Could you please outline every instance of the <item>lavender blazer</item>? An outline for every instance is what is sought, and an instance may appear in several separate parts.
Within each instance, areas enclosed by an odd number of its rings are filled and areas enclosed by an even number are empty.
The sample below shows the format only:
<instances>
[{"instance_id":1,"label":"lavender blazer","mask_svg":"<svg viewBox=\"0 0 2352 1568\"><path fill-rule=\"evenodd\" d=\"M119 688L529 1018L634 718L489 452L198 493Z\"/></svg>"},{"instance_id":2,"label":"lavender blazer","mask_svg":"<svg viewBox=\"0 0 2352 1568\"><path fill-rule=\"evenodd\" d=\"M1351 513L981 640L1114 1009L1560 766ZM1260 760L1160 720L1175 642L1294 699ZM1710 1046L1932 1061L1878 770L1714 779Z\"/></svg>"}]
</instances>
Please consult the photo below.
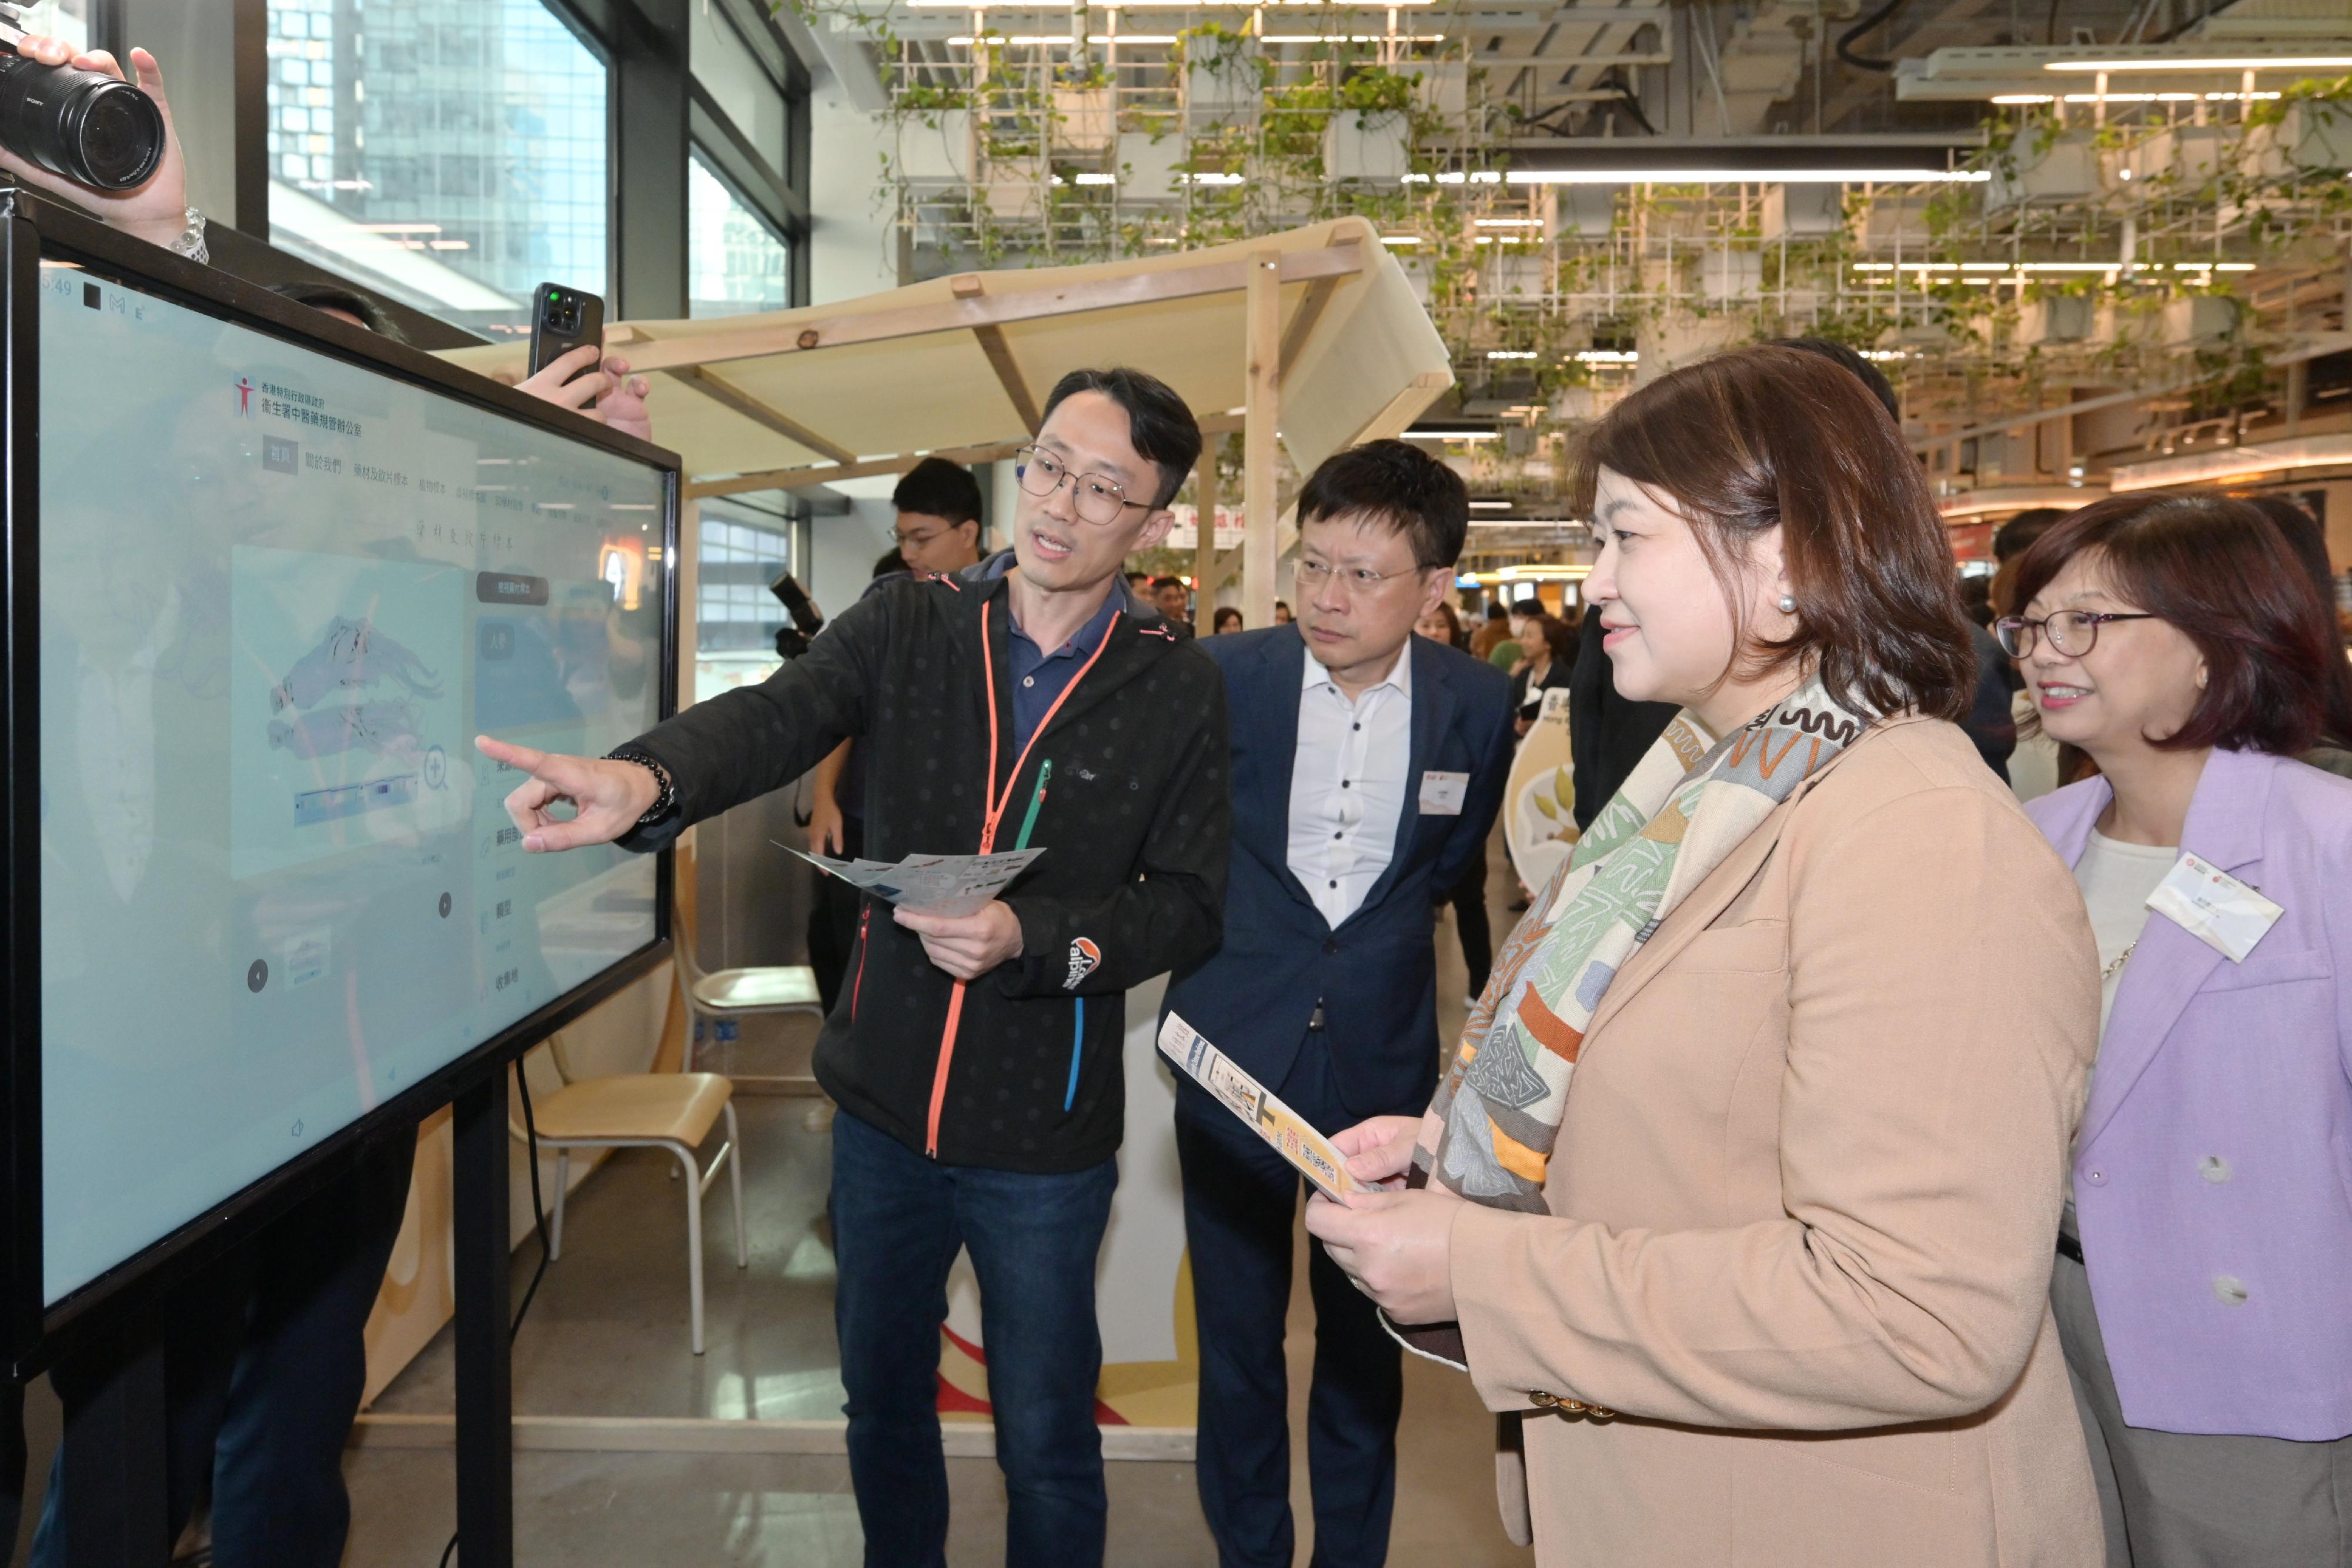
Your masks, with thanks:
<instances>
[{"instance_id":1,"label":"lavender blazer","mask_svg":"<svg viewBox=\"0 0 2352 1568\"><path fill-rule=\"evenodd\" d=\"M2352 783L2274 755L2215 750L2201 776L2185 822L2183 847L2260 890L2284 912L2244 961L2235 964L2164 916L2152 914L2117 991L2075 1145L2073 1166L2080 1230L2095 1305L2126 1422L2172 1432L2323 1440L2352 1434ZM2067 863L2076 862L2112 790L2095 779L2029 802L2027 810Z\"/></svg>"}]
</instances>

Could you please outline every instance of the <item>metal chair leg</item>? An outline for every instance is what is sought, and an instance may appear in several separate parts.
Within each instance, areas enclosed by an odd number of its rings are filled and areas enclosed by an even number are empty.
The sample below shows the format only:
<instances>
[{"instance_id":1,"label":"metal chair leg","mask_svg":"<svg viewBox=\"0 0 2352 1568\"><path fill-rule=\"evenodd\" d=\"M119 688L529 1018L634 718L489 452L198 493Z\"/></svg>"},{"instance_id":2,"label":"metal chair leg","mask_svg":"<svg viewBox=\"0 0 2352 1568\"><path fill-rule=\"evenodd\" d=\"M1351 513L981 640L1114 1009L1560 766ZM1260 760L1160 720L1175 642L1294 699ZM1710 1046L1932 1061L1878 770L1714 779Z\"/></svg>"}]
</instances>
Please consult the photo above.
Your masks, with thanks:
<instances>
[{"instance_id":1,"label":"metal chair leg","mask_svg":"<svg viewBox=\"0 0 2352 1568\"><path fill-rule=\"evenodd\" d=\"M683 1168L687 1208L691 1314L691 1349L698 1357L705 1352L704 1316L704 1291L701 1222L702 1186L692 1151L677 1143L667 1144Z\"/></svg>"},{"instance_id":2,"label":"metal chair leg","mask_svg":"<svg viewBox=\"0 0 2352 1568\"><path fill-rule=\"evenodd\" d=\"M722 1108L728 1131L730 1172L738 1268L748 1268L747 1226L742 1185L743 1149L737 1115L730 1099Z\"/></svg>"},{"instance_id":3,"label":"metal chair leg","mask_svg":"<svg viewBox=\"0 0 2352 1568\"><path fill-rule=\"evenodd\" d=\"M550 1261L560 1260L562 1253L565 1208L569 1184L569 1146L561 1145L556 1149L555 1197L551 1225L549 1253Z\"/></svg>"}]
</instances>

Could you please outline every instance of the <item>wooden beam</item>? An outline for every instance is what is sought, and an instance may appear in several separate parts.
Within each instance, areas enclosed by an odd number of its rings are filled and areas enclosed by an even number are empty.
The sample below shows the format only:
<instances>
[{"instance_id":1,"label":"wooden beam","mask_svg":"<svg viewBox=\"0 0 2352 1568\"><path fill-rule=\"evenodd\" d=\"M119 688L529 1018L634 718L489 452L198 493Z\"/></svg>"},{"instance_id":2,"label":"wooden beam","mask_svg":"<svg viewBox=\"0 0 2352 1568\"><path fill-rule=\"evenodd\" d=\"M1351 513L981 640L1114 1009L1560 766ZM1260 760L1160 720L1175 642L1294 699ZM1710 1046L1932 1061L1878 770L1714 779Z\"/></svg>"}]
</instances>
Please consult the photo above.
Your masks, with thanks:
<instances>
[{"instance_id":1,"label":"wooden beam","mask_svg":"<svg viewBox=\"0 0 2352 1568\"><path fill-rule=\"evenodd\" d=\"M671 373L713 400L779 434L838 464L856 463L857 455L808 429L730 380L705 366L692 366Z\"/></svg>"},{"instance_id":2,"label":"wooden beam","mask_svg":"<svg viewBox=\"0 0 2352 1568\"><path fill-rule=\"evenodd\" d=\"M1246 289L1252 263L1234 261L1167 267L1046 288L966 295L928 304L823 318L811 317L799 323L650 340L634 347L628 359L637 373L832 348L1114 309ZM1336 246L1278 255L1280 282L1287 284L1352 276L1364 268L1359 246L1351 240Z\"/></svg>"},{"instance_id":3,"label":"wooden beam","mask_svg":"<svg viewBox=\"0 0 2352 1568\"><path fill-rule=\"evenodd\" d=\"M1248 262L1245 318L1246 392L1245 396L1244 479L1245 519L1243 583L1244 624L1260 627L1273 624L1276 596L1277 439L1281 335L1280 290L1283 276L1279 253L1268 250L1255 254Z\"/></svg>"},{"instance_id":4,"label":"wooden beam","mask_svg":"<svg viewBox=\"0 0 2352 1568\"><path fill-rule=\"evenodd\" d=\"M966 465L998 461L1012 457L1025 442L1008 442L927 452L910 452L846 464L808 465L705 480L689 481L684 487L687 497L696 498L796 486L908 471L929 455Z\"/></svg>"},{"instance_id":5,"label":"wooden beam","mask_svg":"<svg viewBox=\"0 0 2352 1568\"><path fill-rule=\"evenodd\" d=\"M1278 376L1286 376L1319 319L1336 289L1339 279L1326 277L1309 284L1289 327L1284 333L1281 346Z\"/></svg>"},{"instance_id":6,"label":"wooden beam","mask_svg":"<svg viewBox=\"0 0 2352 1568\"><path fill-rule=\"evenodd\" d=\"M1015 361L1001 327L989 325L973 329L973 333L1025 430L1033 436L1037 433L1042 422L1036 404Z\"/></svg>"},{"instance_id":7,"label":"wooden beam","mask_svg":"<svg viewBox=\"0 0 2352 1568\"><path fill-rule=\"evenodd\" d=\"M1207 617L1211 630L1214 628L1214 596L1220 584L1215 540L1215 513L1220 498L1216 442L1207 443L1194 469L1196 487L1195 629L1200 632L1200 619Z\"/></svg>"}]
</instances>

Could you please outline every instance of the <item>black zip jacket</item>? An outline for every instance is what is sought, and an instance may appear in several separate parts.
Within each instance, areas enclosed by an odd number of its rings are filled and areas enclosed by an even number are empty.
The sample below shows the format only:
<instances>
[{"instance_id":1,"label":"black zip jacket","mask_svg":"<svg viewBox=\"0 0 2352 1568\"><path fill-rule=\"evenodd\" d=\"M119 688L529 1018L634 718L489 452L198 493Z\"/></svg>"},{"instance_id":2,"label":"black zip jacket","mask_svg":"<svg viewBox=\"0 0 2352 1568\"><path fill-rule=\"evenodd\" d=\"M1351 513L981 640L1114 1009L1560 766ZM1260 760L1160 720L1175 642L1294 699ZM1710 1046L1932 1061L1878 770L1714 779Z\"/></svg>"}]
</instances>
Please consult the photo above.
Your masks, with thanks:
<instances>
[{"instance_id":1,"label":"black zip jacket","mask_svg":"<svg viewBox=\"0 0 2352 1568\"><path fill-rule=\"evenodd\" d=\"M867 750L865 855L873 860L982 851L990 789L1004 801L991 848L1013 849L1045 761L1053 770L1029 842L1048 851L1003 897L1023 927L1023 955L963 987L933 965L886 902L866 896L848 977L815 1051L815 1078L843 1109L942 1163L1040 1174L1083 1170L1114 1155L1124 1127L1123 995L1131 985L1206 956L1220 941L1230 816L1226 705L1219 670L1203 651L1172 636L1156 612L1129 601L1022 758L1011 710L1007 581L982 564L957 577L889 583L841 614L803 655L765 682L692 706L632 743L664 763L676 781L677 812L621 840L629 850L661 849L687 826L793 781L848 736Z\"/></svg>"}]
</instances>

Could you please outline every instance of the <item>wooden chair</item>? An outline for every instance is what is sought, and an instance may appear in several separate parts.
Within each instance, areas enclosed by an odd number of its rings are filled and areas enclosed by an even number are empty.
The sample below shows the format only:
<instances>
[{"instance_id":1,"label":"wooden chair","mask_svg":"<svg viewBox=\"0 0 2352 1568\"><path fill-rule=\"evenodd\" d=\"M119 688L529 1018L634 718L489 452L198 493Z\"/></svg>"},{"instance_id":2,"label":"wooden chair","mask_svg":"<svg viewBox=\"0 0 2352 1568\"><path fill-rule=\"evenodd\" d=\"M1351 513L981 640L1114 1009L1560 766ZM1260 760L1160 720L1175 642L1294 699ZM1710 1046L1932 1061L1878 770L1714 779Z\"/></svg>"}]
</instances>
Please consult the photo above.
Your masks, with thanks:
<instances>
[{"instance_id":1,"label":"wooden chair","mask_svg":"<svg viewBox=\"0 0 2352 1568\"><path fill-rule=\"evenodd\" d=\"M737 1267L749 1266L738 1121L730 1081L721 1075L696 1072L627 1073L583 1078L574 1076L561 1032L548 1042L562 1086L533 1105L540 1145L554 1150L557 1163L549 1247L550 1260L561 1258L571 1152L574 1148L655 1147L671 1153L685 1181L693 1354L705 1352L702 1201L723 1166L730 1177ZM728 1138L705 1169L698 1166L696 1152L722 1116ZM509 1121L517 1141L525 1139L524 1128Z\"/></svg>"}]
</instances>

